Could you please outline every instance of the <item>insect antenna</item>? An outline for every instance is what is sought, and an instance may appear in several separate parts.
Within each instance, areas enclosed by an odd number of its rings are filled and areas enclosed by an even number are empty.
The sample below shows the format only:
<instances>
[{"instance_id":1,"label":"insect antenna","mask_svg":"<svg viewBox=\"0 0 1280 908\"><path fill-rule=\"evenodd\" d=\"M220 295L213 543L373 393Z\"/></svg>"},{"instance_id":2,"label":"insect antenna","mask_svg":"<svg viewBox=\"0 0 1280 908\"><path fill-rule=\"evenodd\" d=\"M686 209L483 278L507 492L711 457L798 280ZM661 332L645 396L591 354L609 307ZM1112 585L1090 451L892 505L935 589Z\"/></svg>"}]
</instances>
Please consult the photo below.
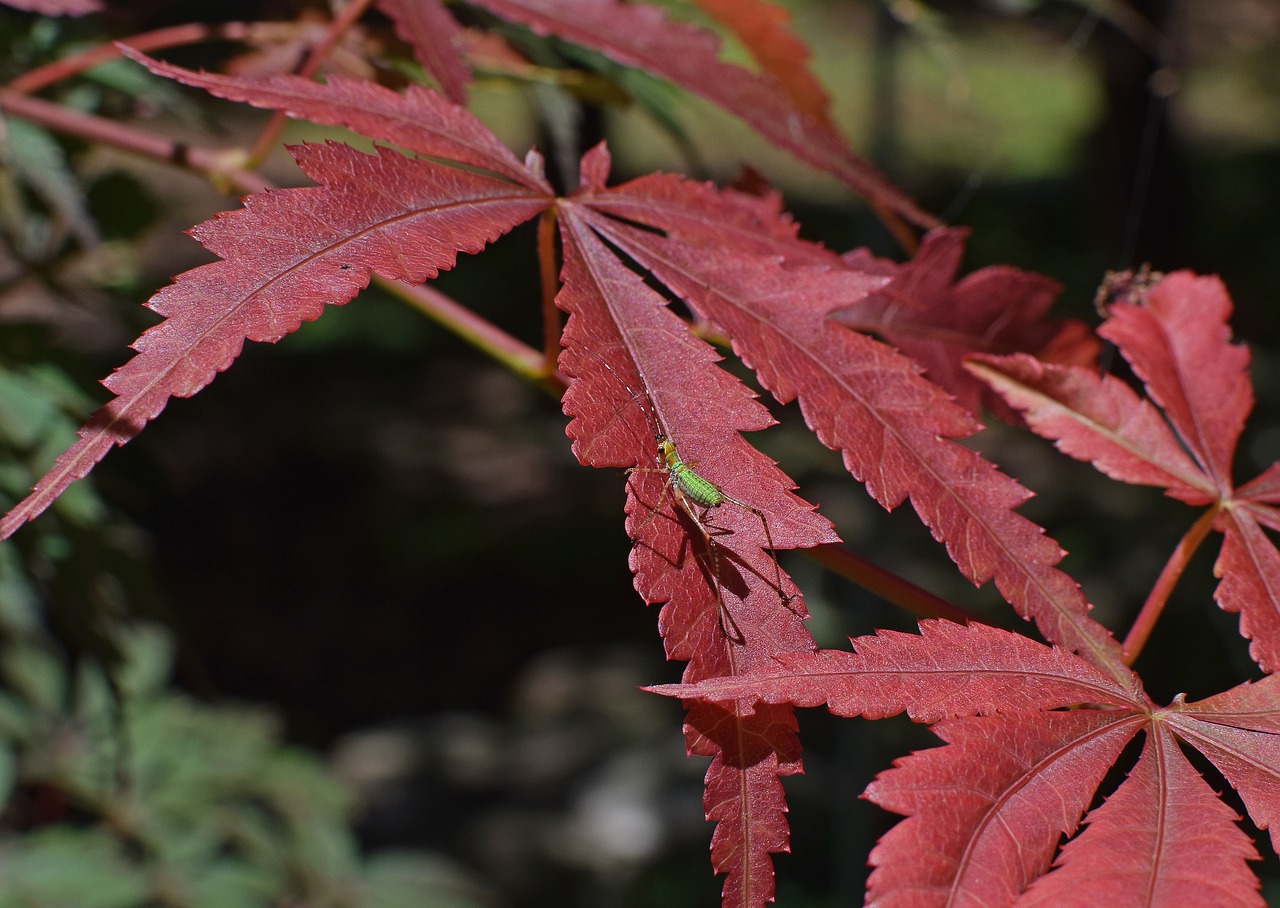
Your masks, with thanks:
<instances>
[{"instance_id":1,"label":"insect antenna","mask_svg":"<svg viewBox=\"0 0 1280 908\"><path fill-rule=\"evenodd\" d=\"M659 443L668 437L653 406L651 396L642 396L632 389L611 364L587 345L573 338L566 338L594 359L607 370L637 405L648 421L655 441Z\"/></svg>"}]
</instances>

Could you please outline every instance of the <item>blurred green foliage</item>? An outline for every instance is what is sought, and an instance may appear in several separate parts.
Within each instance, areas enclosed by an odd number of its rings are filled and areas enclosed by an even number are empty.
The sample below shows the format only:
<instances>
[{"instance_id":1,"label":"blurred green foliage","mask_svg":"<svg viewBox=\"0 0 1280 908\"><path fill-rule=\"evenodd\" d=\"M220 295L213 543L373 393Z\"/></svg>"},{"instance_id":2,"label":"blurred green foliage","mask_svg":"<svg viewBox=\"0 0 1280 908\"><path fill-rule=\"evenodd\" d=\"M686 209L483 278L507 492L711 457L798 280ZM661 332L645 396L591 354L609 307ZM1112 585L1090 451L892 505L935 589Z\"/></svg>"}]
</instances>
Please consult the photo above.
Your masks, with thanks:
<instances>
[{"instance_id":1,"label":"blurred green foliage","mask_svg":"<svg viewBox=\"0 0 1280 908\"><path fill-rule=\"evenodd\" d=\"M139 623L138 615L153 610L155 596L147 536L106 506L88 479L76 484L17 540L0 544L0 908L142 908L146 906L237 908L303 904L336 908L470 908L490 900L462 871L440 858L402 851L364 858L352 828L352 798L313 754L285 745L279 715L263 707L200 702L173 686L174 640L160 625ZM104 368L56 330L102 317L102 293L119 294L131 309L154 277L140 275L135 243L163 212L136 177L120 168L80 174L80 150L34 125L6 120L0 159L0 217L8 299L42 300L34 319L7 324L0 336L0 505L6 508L23 497L94 407L84 380ZM100 110L114 92L127 92L190 115L176 90L123 63L97 71L62 101L83 109ZM14 40L15 30L0 28L5 41L28 66L74 49L48 21L33 20L25 42Z\"/></svg>"},{"instance_id":2,"label":"blurred green foliage","mask_svg":"<svg viewBox=\"0 0 1280 908\"><path fill-rule=\"evenodd\" d=\"M82 573L81 599L101 598L92 590L116 579L116 610L81 614L104 646L89 659L67 651L46 628L43 590L74 558L85 558L87 538L108 550L119 529L88 483L80 483L56 505L57 520L41 521L20 547L0 544L0 805L0 908L65 905L80 908L133 908L150 905L226 908L296 904L342 908L393 908L428 905L455 908L484 904L483 894L448 865L406 853L363 859L349 825L351 798L313 756L283 743L279 719L261 707L203 703L169 687L174 645L167 631L126 617L129 589L105 564L97 573ZM55 369L36 367L0 370L0 488L12 500L37 478L31 466L66 444L85 402Z\"/></svg>"}]
</instances>

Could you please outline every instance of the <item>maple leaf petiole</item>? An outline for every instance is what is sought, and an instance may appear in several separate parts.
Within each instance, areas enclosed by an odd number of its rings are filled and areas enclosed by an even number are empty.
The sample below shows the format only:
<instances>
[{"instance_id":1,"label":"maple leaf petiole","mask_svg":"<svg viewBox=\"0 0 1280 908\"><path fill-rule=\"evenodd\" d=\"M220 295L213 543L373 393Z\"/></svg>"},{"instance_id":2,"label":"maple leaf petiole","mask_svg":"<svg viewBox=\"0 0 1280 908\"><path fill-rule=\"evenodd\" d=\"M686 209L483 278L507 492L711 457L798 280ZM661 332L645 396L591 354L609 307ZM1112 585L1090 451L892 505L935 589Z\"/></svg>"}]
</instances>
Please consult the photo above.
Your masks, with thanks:
<instances>
[{"instance_id":1,"label":"maple leaf petiole","mask_svg":"<svg viewBox=\"0 0 1280 908\"><path fill-rule=\"evenodd\" d=\"M1126 665L1132 666L1155 626L1172 591L1191 558L1210 531L1215 519L1220 512L1220 507L1211 507L1205 511L1181 539L1168 560L1133 624L1123 643L1123 657Z\"/></svg>"},{"instance_id":2,"label":"maple leaf petiole","mask_svg":"<svg viewBox=\"0 0 1280 908\"><path fill-rule=\"evenodd\" d=\"M981 621L979 616L932 593L838 544L826 543L807 550L806 554L823 567L856 584L876 596L920 618L941 618L959 624Z\"/></svg>"}]
</instances>

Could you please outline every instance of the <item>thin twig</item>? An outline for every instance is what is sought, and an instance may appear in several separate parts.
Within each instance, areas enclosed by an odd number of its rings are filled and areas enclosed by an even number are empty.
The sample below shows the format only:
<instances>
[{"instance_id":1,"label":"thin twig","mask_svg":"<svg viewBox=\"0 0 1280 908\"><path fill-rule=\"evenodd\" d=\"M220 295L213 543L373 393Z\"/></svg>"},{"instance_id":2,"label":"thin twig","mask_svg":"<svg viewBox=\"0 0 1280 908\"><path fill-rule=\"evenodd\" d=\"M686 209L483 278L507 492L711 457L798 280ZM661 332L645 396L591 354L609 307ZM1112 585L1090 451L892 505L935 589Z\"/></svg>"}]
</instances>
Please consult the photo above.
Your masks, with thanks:
<instances>
[{"instance_id":1,"label":"thin twig","mask_svg":"<svg viewBox=\"0 0 1280 908\"><path fill-rule=\"evenodd\" d=\"M555 240L556 220L555 209L551 208L544 212L539 220L537 241L541 288L541 304L543 323L543 368L547 375L555 372L560 347L560 336L561 332L560 311L555 304L559 284Z\"/></svg>"},{"instance_id":2,"label":"thin twig","mask_svg":"<svg viewBox=\"0 0 1280 908\"><path fill-rule=\"evenodd\" d=\"M122 54L114 43L108 42L67 56L19 75L4 87L12 91L31 94L104 63L121 58ZM234 22L217 25L192 23L160 29L135 35L121 40L124 44L142 51L151 51L209 40L244 40L249 30L245 23Z\"/></svg>"},{"instance_id":3,"label":"thin twig","mask_svg":"<svg viewBox=\"0 0 1280 908\"><path fill-rule=\"evenodd\" d=\"M876 595L922 618L942 618L958 623L967 623L978 618L968 611L947 601L867 560L838 544L825 544L804 551L814 560Z\"/></svg>"},{"instance_id":4,"label":"thin twig","mask_svg":"<svg viewBox=\"0 0 1280 908\"><path fill-rule=\"evenodd\" d=\"M242 153L237 151L218 151L149 134L109 119L79 112L45 100L7 89L0 89L0 110L58 132L132 153L150 159L173 164L204 174L216 183L226 183L242 194L271 188L271 184L260 175L242 166Z\"/></svg>"},{"instance_id":5,"label":"thin twig","mask_svg":"<svg viewBox=\"0 0 1280 908\"><path fill-rule=\"evenodd\" d=\"M337 42L371 4L373 0L351 0L331 23L322 40L315 45L302 65L295 74L301 77L311 78ZM262 161L274 147L284 127L287 117L285 111L275 111L249 152L248 160L255 164Z\"/></svg>"}]
</instances>

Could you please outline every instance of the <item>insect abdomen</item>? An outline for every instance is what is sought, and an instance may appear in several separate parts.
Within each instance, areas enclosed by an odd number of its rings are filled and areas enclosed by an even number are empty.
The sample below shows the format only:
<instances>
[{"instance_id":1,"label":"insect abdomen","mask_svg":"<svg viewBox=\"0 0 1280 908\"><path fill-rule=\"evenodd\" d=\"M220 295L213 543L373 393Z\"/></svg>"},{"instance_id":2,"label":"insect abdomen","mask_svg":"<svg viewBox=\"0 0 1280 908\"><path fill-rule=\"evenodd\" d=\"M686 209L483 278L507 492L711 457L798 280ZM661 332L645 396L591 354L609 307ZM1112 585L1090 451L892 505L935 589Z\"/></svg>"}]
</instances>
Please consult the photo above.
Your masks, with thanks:
<instances>
[{"instance_id":1,"label":"insect abdomen","mask_svg":"<svg viewBox=\"0 0 1280 908\"><path fill-rule=\"evenodd\" d=\"M693 469L683 463L678 454L673 443L664 439L660 445L662 455L671 478L685 495L699 506L711 508L721 505L726 497L717 485L697 474Z\"/></svg>"}]
</instances>

